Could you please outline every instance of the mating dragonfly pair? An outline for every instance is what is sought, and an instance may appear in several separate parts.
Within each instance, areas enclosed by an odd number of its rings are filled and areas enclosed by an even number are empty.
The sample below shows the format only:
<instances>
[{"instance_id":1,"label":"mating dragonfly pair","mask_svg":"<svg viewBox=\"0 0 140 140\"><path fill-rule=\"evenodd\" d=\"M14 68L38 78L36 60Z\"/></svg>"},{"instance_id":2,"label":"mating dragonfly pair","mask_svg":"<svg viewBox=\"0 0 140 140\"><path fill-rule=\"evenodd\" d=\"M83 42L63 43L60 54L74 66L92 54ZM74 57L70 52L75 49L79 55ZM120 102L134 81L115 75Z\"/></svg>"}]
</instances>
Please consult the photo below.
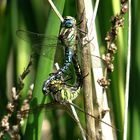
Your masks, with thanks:
<instances>
[{"instance_id":1,"label":"mating dragonfly pair","mask_svg":"<svg viewBox=\"0 0 140 140\"><path fill-rule=\"evenodd\" d=\"M83 85L82 84L83 77L79 62L78 58L77 49L78 46L83 47L81 41L79 37L79 32L81 32L82 31L77 28L76 20L72 17L69 16L65 17L63 23L62 21L60 33L58 37L47 37L42 34L21 30L17 30L17 36L27 41L27 38L30 39L30 40L32 44L33 52L38 53L41 55L45 56L49 58L53 49L57 48L56 47L56 45L59 50L63 49L64 53L65 60L64 64L56 73L50 74L49 78L45 81L42 87L42 92L43 90L44 95L48 95L49 92L50 94L50 90L51 82L54 80L60 80L62 75L65 74L69 67L72 61L73 63L73 64L77 78L76 84L74 86L76 90ZM97 67L101 67L101 65L96 63L100 62L97 60L102 58L95 56L95 62Z\"/></svg>"},{"instance_id":2,"label":"mating dragonfly pair","mask_svg":"<svg viewBox=\"0 0 140 140\"><path fill-rule=\"evenodd\" d=\"M26 40L26 36L30 38L32 43L33 43L33 51L36 51L34 52L39 53L44 56L49 57L49 55L47 54L51 53L47 51L49 50L48 48L52 49L59 46L59 49L64 49L65 61L63 67L60 68L56 73L50 74L49 78L45 81L42 87L42 92L43 90L44 95L48 95L50 93L57 93L56 89L54 88L55 83L59 88L57 90L60 91L59 89L62 88L60 89L66 88L65 90L71 89L70 90L68 93L74 94L75 92L77 95L77 92L82 85L82 73L78 59L77 52L77 45L81 44L77 41L78 35L78 30L77 26L76 21L73 17L68 16L66 17L65 17L63 23L62 21L60 33L58 37L46 37L42 34L39 34L27 31L21 30L17 30L17 36L18 36L23 39ZM74 67L77 78L76 84L73 86L68 88L68 87L61 79L63 74L65 74L69 67L71 63L72 61L74 66ZM44 40L48 42L48 44L45 44L45 47L41 47L44 46L40 43L43 43ZM70 97L69 100L73 100L74 98L70 96L67 95L65 91L65 95L68 97ZM69 98L62 97L61 99L67 100ZM56 98L55 97L56 101L61 101ZM62 95L64 94L60 94L58 95ZM59 83L59 87L58 85Z\"/></svg>"},{"instance_id":3,"label":"mating dragonfly pair","mask_svg":"<svg viewBox=\"0 0 140 140\"><path fill-rule=\"evenodd\" d=\"M66 17L61 25L61 28L60 33L58 37L45 37L44 35L22 30L17 30L17 36L18 36L26 41L25 36L26 36L30 38L33 44L33 51L47 57L49 57L49 53L51 54L48 50L55 48L56 46L60 49L64 49L65 61L63 67L62 67L55 73L50 74L49 78L48 79L44 81L42 88L44 95L48 95L49 94L53 95L54 98L57 103L61 102L62 103L66 102L66 104L76 99L80 92L80 90L82 86L83 77L78 58L77 50L77 46L82 44L79 39L78 32L81 30L78 30L77 26L76 21L73 17L67 16L69 17ZM69 68L71 63L72 61L73 63L73 64L76 76L76 81L74 85L70 85L66 83L63 76ZM43 46L42 44L44 40L48 42L45 46L46 47L41 47ZM49 104L46 105L41 105L41 107L49 107ZM50 103L50 107L55 105ZM98 57L96 57L96 59L101 59ZM96 117L92 116L90 117L92 117Z\"/></svg>"}]
</instances>

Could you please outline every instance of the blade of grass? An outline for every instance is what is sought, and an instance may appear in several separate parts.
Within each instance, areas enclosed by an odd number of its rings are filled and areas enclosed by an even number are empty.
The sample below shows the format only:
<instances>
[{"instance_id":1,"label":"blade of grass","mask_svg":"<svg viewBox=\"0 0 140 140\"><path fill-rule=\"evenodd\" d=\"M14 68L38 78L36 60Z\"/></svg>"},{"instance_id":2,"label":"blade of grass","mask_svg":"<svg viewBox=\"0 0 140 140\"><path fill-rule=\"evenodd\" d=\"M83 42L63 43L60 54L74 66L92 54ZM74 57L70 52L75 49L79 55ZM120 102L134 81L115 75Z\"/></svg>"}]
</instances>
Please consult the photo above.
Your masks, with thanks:
<instances>
[{"instance_id":1,"label":"blade of grass","mask_svg":"<svg viewBox=\"0 0 140 140\"><path fill-rule=\"evenodd\" d=\"M131 0L129 0L129 5L128 3L129 7L129 21L128 32L129 30L128 35L128 49L127 62L126 75L126 79L125 94L125 102L124 117L124 127L123 140L127 140L127 131L128 117L128 108L129 94L129 88L130 74L130 69L131 55Z\"/></svg>"},{"instance_id":2,"label":"blade of grass","mask_svg":"<svg viewBox=\"0 0 140 140\"><path fill-rule=\"evenodd\" d=\"M48 0L48 1L50 4L52 8L61 21L62 23L64 20L62 16L57 9L52 1L53 0Z\"/></svg>"},{"instance_id":3,"label":"blade of grass","mask_svg":"<svg viewBox=\"0 0 140 140\"><path fill-rule=\"evenodd\" d=\"M139 102L140 96L139 92L140 90L140 55L139 56L140 48L139 46L140 42L140 38L139 40L140 34L140 20L138 17L139 13L139 9L140 1L138 0L134 1L131 1L132 5L131 3L132 9L131 7L132 14L131 19L132 17L132 23L131 21L132 26L131 31L132 36L131 40L132 44L131 57L131 66L130 77L129 92L130 90L129 97L129 117L128 126L127 139L130 140L139 140L140 136L140 117L140 113L139 109L140 105L140 100Z\"/></svg>"},{"instance_id":4,"label":"blade of grass","mask_svg":"<svg viewBox=\"0 0 140 140\"><path fill-rule=\"evenodd\" d=\"M10 6L8 6L6 5L5 9L2 10L6 10L8 11L3 11L3 13L0 13L1 14L0 17L0 75L1 79L0 84L0 98L1 102L0 106L1 110L0 117L1 118L4 113L5 115L5 110L4 110L7 103L7 96L6 94L7 90L6 92L7 87L6 80L6 72L8 60L9 54L10 54L11 44L12 39L11 36L10 24L9 24L11 21L10 14L9 10L10 12Z\"/></svg>"},{"instance_id":5,"label":"blade of grass","mask_svg":"<svg viewBox=\"0 0 140 140\"><path fill-rule=\"evenodd\" d=\"M45 79L46 81L47 77L51 71L52 70L53 60L53 54L52 56L52 60L50 60L41 56L39 61L36 78L35 83L35 85L33 93L33 99L31 103L31 105L32 107L38 105L38 104L42 104L45 100L45 97L43 96L42 89L42 85ZM25 139L32 139L30 140L36 139L40 139L41 135L41 130L43 118L43 113L41 114L36 115L38 116L30 115L29 117L27 127L25 134ZM46 28L46 32L45 35L48 36L54 35L58 35L59 32L60 22L58 18L53 11L54 10L51 10L49 15L47 24ZM55 0L54 2L57 8L58 6L60 10L60 13L62 13L64 6L65 0L61 1L61 3Z\"/></svg>"},{"instance_id":6,"label":"blade of grass","mask_svg":"<svg viewBox=\"0 0 140 140\"><path fill-rule=\"evenodd\" d=\"M111 89L112 91L111 96L113 107L114 116L115 122L116 127L122 130L123 130L124 120L124 106L125 84L125 73L126 65L125 57L127 56L126 52L128 45L126 40L128 40L128 29L127 12L125 17L125 15L121 15L124 16L124 26L123 28L119 28L117 38L117 55L115 55L115 59L114 59L115 64L114 71L111 76L111 81L112 79L111 85ZM120 2L122 1L112 1L114 15L121 13L121 6ZM122 139L123 137L123 133L118 133L117 131L117 137L118 139Z\"/></svg>"}]
</instances>

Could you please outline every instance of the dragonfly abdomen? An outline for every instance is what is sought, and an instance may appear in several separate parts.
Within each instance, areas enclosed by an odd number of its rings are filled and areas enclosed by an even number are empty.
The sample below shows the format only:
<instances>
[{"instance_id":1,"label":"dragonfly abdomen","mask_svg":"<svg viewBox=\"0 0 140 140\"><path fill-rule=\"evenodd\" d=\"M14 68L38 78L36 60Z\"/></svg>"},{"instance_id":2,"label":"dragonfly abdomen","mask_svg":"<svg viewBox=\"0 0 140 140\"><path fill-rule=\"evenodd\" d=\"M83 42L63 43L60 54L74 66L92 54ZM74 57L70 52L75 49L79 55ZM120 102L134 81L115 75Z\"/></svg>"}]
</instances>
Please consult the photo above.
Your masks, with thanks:
<instances>
[{"instance_id":1,"label":"dragonfly abdomen","mask_svg":"<svg viewBox=\"0 0 140 140\"><path fill-rule=\"evenodd\" d=\"M54 97L56 101L61 102L63 102L74 101L72 100L76 99L80 92L80 88L76 89L76 90L71 87L72 88L67 87L63 87L65 88L61 88L63 89L58 92L57 91L55 95L54 93Z\"/></svg>"},{"instance_id":2,"label":"dragonfly abdomen","mask_svg":"<svg viewBox=\"0 0 140 140\"><path fill-rule=\"evenodd\" d=\"M73 54L73 51L69 48L68 47L65 51L66 57L65 55L66 58L64 66L55 73L48 78L44 83L42 89L42 90L45 96L46 95L49 93L49 89L48 91L49 87L48 86L50 85L51 81L58 79L60 79L61 76L63 76L61 75L65 73L69 66L71 62Z\"/></svg>"},{"instance_id":3,"label":"dragonfly abdomen","mask_svg":"<svg viewBox=\"0 0 140 140\"><path fill-rule=\"evenodd\" d=\"M75 72L77 77L77 82L76 80L77 83L76 84L77 88L82 87L83 83L83 76L81 68L79 62L77 54L78 53L74 53L73 58L72 56L72 60L74 65Z\"/></svg>"}]
</instances>

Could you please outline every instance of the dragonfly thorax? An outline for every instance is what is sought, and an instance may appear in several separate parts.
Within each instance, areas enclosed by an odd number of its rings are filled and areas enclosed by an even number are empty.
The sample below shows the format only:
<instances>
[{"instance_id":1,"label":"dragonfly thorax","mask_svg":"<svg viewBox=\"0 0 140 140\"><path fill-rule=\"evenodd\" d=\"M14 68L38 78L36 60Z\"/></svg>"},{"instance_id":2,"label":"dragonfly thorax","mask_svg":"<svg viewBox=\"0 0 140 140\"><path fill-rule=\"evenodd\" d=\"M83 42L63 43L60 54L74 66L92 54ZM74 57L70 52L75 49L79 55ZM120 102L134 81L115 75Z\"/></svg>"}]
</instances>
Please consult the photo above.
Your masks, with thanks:
<instances>
[{"instance_id":1,"label":"dragonfly thorax","mask_svg":"<svg viewBox=\"0 0 140 140\"><path fill-rule=\"evenodd\" d=\"M53 93L55 93L62 90L62 81L60 80L54 80L52 81L51 81L49 86L47 87L49 87L49 91Z\"/></svg>"},{"instance_id":2,"label":"dragonfly thorax","mask_svg":"<svg viewBox=\"0 0 140 140\"><path fill-rule=\"evenodd\" d=\"M68 16L64 18L64 21L61 26L61 30L59 36L59 38L64 46L69 47L74 45L76 41L77 31L76 24L76 20L72 17Z\"/></svg>"}]
</instances>

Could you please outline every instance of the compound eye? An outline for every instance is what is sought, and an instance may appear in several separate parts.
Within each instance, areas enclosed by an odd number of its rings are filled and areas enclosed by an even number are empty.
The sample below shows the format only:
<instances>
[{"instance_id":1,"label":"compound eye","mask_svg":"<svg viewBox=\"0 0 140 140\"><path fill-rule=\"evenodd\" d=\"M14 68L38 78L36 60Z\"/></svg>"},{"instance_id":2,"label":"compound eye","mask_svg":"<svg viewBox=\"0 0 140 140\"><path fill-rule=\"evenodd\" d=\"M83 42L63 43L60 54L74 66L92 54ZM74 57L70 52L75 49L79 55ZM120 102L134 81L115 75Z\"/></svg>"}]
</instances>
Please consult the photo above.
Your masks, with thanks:
<instances>
[{"instance_id":1,"label":"compound eye","mask_svg":"<svg viewBox=\"0 0 140 140\"><path fill-rule=\"evenodd\" d=\"M73 27L73 20L69 19L68 18L65 22L65 27L69 28Z\"/></svg>"}]
</instances>

